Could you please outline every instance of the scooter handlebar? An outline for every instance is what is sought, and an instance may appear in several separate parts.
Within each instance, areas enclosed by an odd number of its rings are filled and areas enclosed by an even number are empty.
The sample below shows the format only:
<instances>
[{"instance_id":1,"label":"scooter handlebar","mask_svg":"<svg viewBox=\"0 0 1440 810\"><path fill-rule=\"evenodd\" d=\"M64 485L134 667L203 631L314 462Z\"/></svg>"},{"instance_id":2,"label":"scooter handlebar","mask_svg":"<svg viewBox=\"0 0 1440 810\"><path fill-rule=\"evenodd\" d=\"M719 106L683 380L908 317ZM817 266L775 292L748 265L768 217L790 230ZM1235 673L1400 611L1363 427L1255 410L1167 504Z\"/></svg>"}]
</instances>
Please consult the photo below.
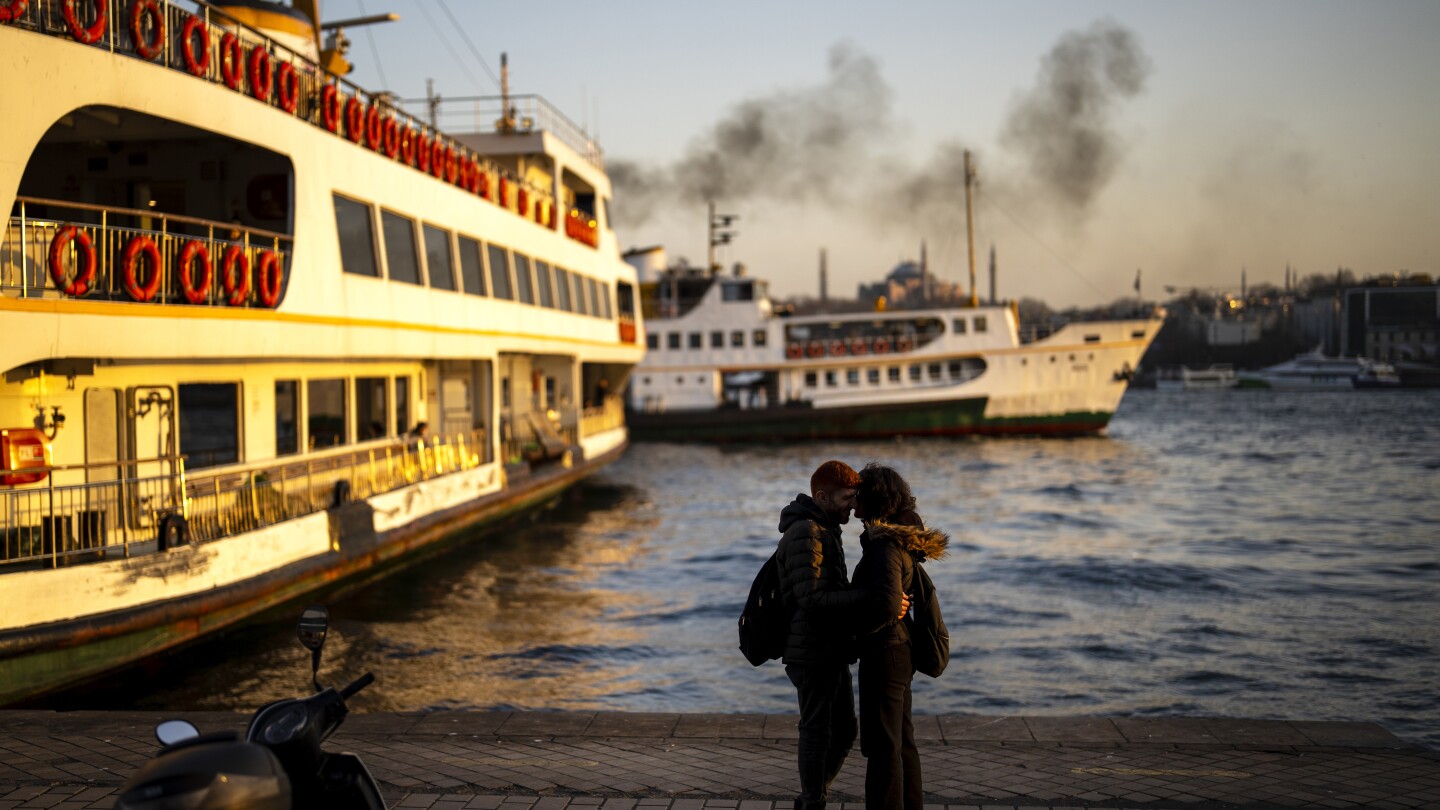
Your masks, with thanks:
<instances>
[{"instance_id":1,"label":"scooter handlebar","mask_svg":"<svg viewBox=\"0 0 1440 810\"><path fill-rule=\"evenodd\" d=\"M374 682L375 678L373 673L367 673L341 690L340 695L342 698L347 700L354 695Z\"/></svg>"}]
</instances>

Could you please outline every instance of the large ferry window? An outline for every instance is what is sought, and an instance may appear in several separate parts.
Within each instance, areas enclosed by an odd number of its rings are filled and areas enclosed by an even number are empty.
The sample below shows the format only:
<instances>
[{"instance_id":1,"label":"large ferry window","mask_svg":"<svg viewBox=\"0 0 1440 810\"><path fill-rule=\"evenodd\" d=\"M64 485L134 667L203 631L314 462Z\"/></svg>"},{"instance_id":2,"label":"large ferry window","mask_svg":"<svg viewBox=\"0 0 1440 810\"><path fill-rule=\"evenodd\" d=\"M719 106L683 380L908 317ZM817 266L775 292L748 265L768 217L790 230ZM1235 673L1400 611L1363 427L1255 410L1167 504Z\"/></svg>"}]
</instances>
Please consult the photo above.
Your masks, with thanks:
<instances>
[{"instance_id":1,"label":"large ferry window","mask_svg":"<svg viewBox=\"0 0 1440 810\"><path fill-rule=\"evenodd\" d=\"M601 311L602 317L608 320L614 320L614 315L611 307L610 288L608 284L598 284L598 288L600 295Z\"/></svg>"},{"instance_id":2,"label":"large ferry window","mask_svg":"<svg viewBox=\"0 0 1440 810\"><path fill-rule=\"evenodd\" d=\"M816 387L818 380L818 376L816 372L812 371L807 371L804 376L804 385L809 388L813 388Z\"/></svg>"},{"instance_id":3,"label":"large ferry window","mask_svg":"<svg viewBox=\"0 0 1440 810\"><path fill-rule=\"evenodd\" d=\"M846 370L846 380L847 384L853 386L859 384L860 379L859 370L854 368Z\"/></svg>"},{"instance_id":4,"label":"large ferry window","mask_svg":"<svg viewBox=\"0 0 1440 810\"><path fill-rule=\"evenodd\" d=\"M586 294L586 279L578 273L573 273L574 283L574 293L575 311L580 314L587 315L590 313L590 303L587 299Z\"/></svg>"},{"instance_id":5,"label":"large ferry window","mask_svg":"<svg viewBox=\"0 0 1440 810\"><path fill-rule=\"evenodd\" d=\"M987 320L986 316L978 315L974 319L974 331L977 333L983 333L987 331Z\"/></svg>"},{"instance_id":6,"label":"large ferry window","mask_svg":"<svg viewBox=\"0 0 1440 810\"><path fill-rule=\"evenodd\" d=\"M374 277L380 276L375 249L371 206L345 198L337 194L333 196L343 272Z\"/></svg>"},{"instance_id":7,"label":"large ferry window","mask_svg":"<svg viewBox=\"0 0 1440 810\"><path fill-rule=\"evenodd\" d=\"M767 346L767 332L763 329L758 329L753 331L752 338L752 346L759 348Z\"/></svg>"},{"instance_id":8,"label":"large ferry window","mask_svg":"<svg viewBox=\"0 0 1440 810\"><path fill-rule=\"evenodd\" d=\"M731 348L744 348L744 332L741 330L736 330L731 332Z\"/></svg>"},{"instance_id":9,"label":"large ferry window","mask_svg":"<svg viewBox=\"0 0 1440 810\"><path fill-rule=\"evenodd\" d=\"M314 450L346 444L348 440L345 379L322 379L307 381L307 425L309 437L308 450Z\"/></svg>"},{"instance_id":10,"label":"large ferry window","mask_svg":"<svg viewBox=\"0 0 1440 810\"><path fill-rule=\"evenodd\" d=\"M702 332L691 332L688 336L688 349L697 350L703 348L702 336Z\"/></svg>"},{"instance_id":11,"label":"large ferry window","mask_svg":"<svg viewBox=\"0 0 1440 810\"><path fill-rule=\"evenodd\" d=\"M518 300L523 303L534 304L533 280L531 274L531 266L529 257L515 250L513 256Z\"/></svg>"},{"instance_id":12,"label":"large ferry window","mask_svg":"<svg viewBox=\"0 0 1440 810\"><path fill-rule=\"evenodd\" d=\"M961 335L966 334L967 330L967 322L965 318L955 318L952 323L954 334Z\"/></svg>"},{"instance_id":13,"label":"large ferry window","mask_svg":"<svg viewBox=\"0 0 1440 810\"><path fill-rule=\"evenodd\" d=\"M458 242L462 284L464 292L474 295L486 295L486 288L479 242L464 236L460 236Z\"/></svg>"},{"instance_id":14,"label":"large ferry window","mask_svg":"<svg viewBox=\"0 0 1440 810\"><path fill-rule=\"evenodd\" d=\"M748 301L753 300L753 287L751 281L742 281L738 282L727 283L722 285L722 300L727 302L732 301Z\"/></svg>"},{"instance_id":15,"label":"large ferry window","mask_svg":"<svg viewBox=\"0 0 1440 810\"><path fill-rule=\"evenodd\" d=\"M388 420L387 393L387 378L356 378L355 385L357 436L360 441L382 438L387 435L386 424Z\"/></svg>"},{"instance_id":16,"label":"large ferry window","mask_svg":"<svg viewBox=\"0 0 1440 810\"><path fill-rule=\"evenodd\" d=\"M887 370L887 380L892 383L897 383L901 382L901 369L897 366L890 366Z\"/></svg>"},{"instance_id":17,"label":"large ferry window","mask_svg":"<svg viewBox=\"0 0 1440 810\"><path fill-rule=\"evenodd\" d=\"M178 385L180 452L186 456L186 467L191 470L239 462L240 432L239 399L240 386L235 383L193 383Z\"/></svg>"},{"instance_id":18,"label":"large ferry window","mask_svg":"<svg viewBox=\"0 0 1440 810\"><path fill-rule=\"evenodd\" d=\"M454 291L456 289L451 252L450 232L425 224L423 230L429 285L434 288Z\"/></svg>"},{"instance_id":19,"label":"large ferry window","mask_svg":"<svg viewBox=\"0 0 1440 810\"><path fill-rule=\"evenodd\" d=\"M389 279L417 285L421 283L414 229L414 221L406 217L382 209L382 229Z\"/></svg>"},{"instance_id":20,"label":"large ferry window","mask_svg":"<svg viewBox=\"0 0 1440 810\"><path fill-rule=\"evenodd\" d=\"M543 261L536 260L535 265L536 270L539 304L543 307L554 308L554 301L551 268L549 264Z\"/></svg>"},{"instance_id":21,"label":"large ferry window","mask_svg":"<svg viewBox=\"0 0 1440 810\"><path fill-rule=\"evenodd\" d=\"M491 243L486 246L490 269L491 287L495 299L512 300L509 272L509 253L504 247Z\"/></svg>"},{"instance_id":22,"label":"large ferry window","mask_svg":"<svg viewBox=\"0 0 1440 810\"><path fill-rule=\"evenodd\" d=\"M710 348L715 349L720 349L724 348L724 332L719 330L710 332Z\"/></svg>"},{"instance_id":23,"label":"large ferry window","mask_svg":"<svg viewBox=\"0 0 1440 810\"><path fill-rule=\"evenodd\" d=\"M928 366L928 375L930 380L940 380L942 375L942 367L940 363L930 363Z\"/></svg>"},{"instance_id":24,"label":"large ferry window","mask_svg":"<svg viewBox=\"0 0 1440 810\"><path fill-rule=\"evenodd\" d=\"M679 350L681 347L681 334L677 332L672 332L667 334L667 348L671 350Z\"/></svg>"},{"instance_id":25,"label":"large ferry window","mask_svg":"<svg viewBox=\"0 0 1440 810\"><path fill-rule=\"evenodd\" d=\"M573 311L571 290L570 273L562 268L555 267L557 304L559 310L568 311Z\"/></svg>"},{"instance_id":26,"label":"large ferry window","mask_svg":"<svg viewBox=\"0 0 1440 810\"><path fill-rule=\"evenodd\" d=\"M659 350L659 334L651 332L646 334L646 341L647 349L652 350Z\"/></svg>"},{"instance_id":27,"label":"large ferry window","mask_svg":"<svg viewBox=\"0 0 1440 810\"><path fill-rule=\"evenodd\" d=\"M275 421L276 455L281 456L297 453L299 449L298 429L299 413L298 380L277 380L275 384Z\"/></svg>"},{"instance_id":28,"label":"large ferry window","mask_svg":"<svg viewBox=\"0 0 1440 810\"><path fill-rule=\"evenodd\" d=\"M396 415L394 435L403 436L410 432L409 382L411 378L402 376L394 378Z\"/></svg>"},{"instance_id":29,"label":"large ferry window","mask_svg":"<svg viewBox=\"0 0 1440 810\"><path fill-rule=\"evenodd\" d=\"M877 368L871 368L867 370L867 382L872 385L878 385L880 382L880 370Z\"/></svg>"},{"instance_id":30,"label":"large ferry window","mask_svg":"<svg viewBox=\"0 0 1440 810\"><path fill-rule=\"evenodd\" d=\"M920 382L922 375L922 370L921 366L917 364L909 365L909 370L908 374L910 382Z\"/></svg>"},{"instance_id":31,"label":"large ferry window","mask_svg":"<svg viewBox=\"0 0 1440 810\"><path fill-rule=\"evenodd\" d=\"M832 370L828 370L824 372L825 378L825 385L828 387L835 387L837 383L836 371Z\"/></svg>"},{"instance_id":32,"label":"large ferry window","mask_svg":"<svg viewBox=\"0 0 1440 810\"><path fill-rule=\"evenodd\" d=\"M596 280L592 278L587 278L586 283L588 296L587 297L590 308L590 315L599 317L603 315L600 299L598 292L598 286Z\"/></svg>"}]
</instances>

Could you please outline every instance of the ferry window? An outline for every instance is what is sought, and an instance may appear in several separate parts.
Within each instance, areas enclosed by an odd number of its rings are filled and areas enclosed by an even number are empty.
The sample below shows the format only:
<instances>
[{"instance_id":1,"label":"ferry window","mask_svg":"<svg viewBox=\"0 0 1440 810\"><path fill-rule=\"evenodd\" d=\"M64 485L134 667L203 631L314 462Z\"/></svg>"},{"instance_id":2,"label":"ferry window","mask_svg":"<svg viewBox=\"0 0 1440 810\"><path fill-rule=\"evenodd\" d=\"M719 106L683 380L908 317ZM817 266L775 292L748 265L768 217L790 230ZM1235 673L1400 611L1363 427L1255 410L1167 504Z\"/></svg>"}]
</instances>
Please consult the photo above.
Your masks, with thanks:
<instances>
[{"instance_id":1,"label":"ferry window","mask_svg":"<svg viewBox=\"0 0 1440 810\"><path fill-rule=\"evenodd\" d=\"M185 463L188 470L237 463L240 459L239 453L240 441L239 385L235 383L193 383L179 385L177 394L179 415L180 452L186 455Z\"/></svg>"},{"instance_id":2,"label":"ferry window","mask_svg":"<svg viewBox=\"0 0 1440 810\"><path fill-rule=\"evenodd\" d=\"M509 252L503 247L492 243L487 245L487 256L490 268L491 288L494 297L498 299L513 300L509 275Z\"/></svg>"},{"instance_id":3,"label":"ferry window","mask_svg":"<svg viewBox=\"0 0 1440 810\"><path fill-rule=\"evenodd\" d=\"M897 366L892 366L887 368L887 378L889 382L896 383L901 382L901 369Z\"/></svg>"},{"instance_id":4,"label":"ferry window","mask_svg":"<svg viewBox=\"0 0 1440 810\"><path fill-rule=\"evenodd\" d=\"M536 260L535 265L537 278L538 296L540 305L547 308L554 308L554 301L551 268L547 262Z\"/></svg>"},{"instance_id":5,"label":"ferry window","mask_svg":"<svg viewBox=\"0 0 1440 810\"><path fill-rule=\"evenodd\" d=\"M375 249L371 206L334 195L335 214L341 252L343 272L379 278L380 274Z\"/></svg>"},{"instance_id":6,"label":"ferry window","mask_svg":"<svg viewBox=\"0 0 1440 810\"><path fill-rule=\"evenodd\" d=\"M679 350L681 347L681 334L677 332L673 332L667 334L667 345L670 350Z\"/></svg>"},{"instance_id":7,"label":"ferry window","mask_svg":"<svg viewBox=\"0 0 1440 810\"><path fill-rule=\"evenodd\" d=\"M872 385L878 385L880 382L880 370L877 368L871 368L867 370L867 382Z\"/></svg>"},{"instance_id":8,"label":"ferry window","mask_svg":"<svg viewBox=\"0 0 1440 810\"><path fill-rule=\"evenodd\" d=\"M752 346L757 347L764 347L767 343L767 335L766 330L761 329L753 330L752 339Z\"/></svg>"},{"instance_id":9,"label":"ferry window","mask_svg":"<svg viewBox=\"0 0 1440 810\"><path fill-rule=\"evenodd\" d=\"M974 319L974 331L977 333L983 333L987 331L987 317L982 315L977 315Z\"/></svg>"},{"instance_id":10,"label":"ferry window","mask_svg":"<svg viewBox=\"0 0 1440 810\"><path fill-rule=\"evenodd\" d=\"M429 285L433 288L448 290L456 290L452 261L449 232L429 225L424 225L423 229Z\"/></svg>"},{"instance_id":11,"label":"ferry window","mask_svg":"<svg viewBox=\"0 0 1440 810\"><path fill-rule=\"evenodd\" d=\"M910 382L919 382L922 377L922 369L920 365L916 364L917 365L910 365L908 374Z\"/></svg>"},{"instance_id":12,"label":"ferry window","mask_svg":"<svg viewBox=\"0 0 1440 810\"><path fill-rule=\"evenodd\" d=\"M846 370L846 380L848 385L858 385L860 378L858 369L852 369L854 368Z\"/></svg>"},{"instance_id":13,"label":"ferry window","mask_svg":"<svg viewBox=\"0 0 1440 810\"><path fill-rule=\"evenodd\" d=\"M744 332L740 330L731 331L731 348L744 348Z\"/></svg>"},{"instance_id":14,"label":"ferry window","mask_svg":"<svg viewBox=\"0 0 1440 810\"><path fill-rule=\"evenodd\" d=\"M590 304L586 298L586 279L578 273L571 273L574 280L574 293L575 311L580 314L585 315L590 313Z\"/></svg>"},{"instance_id":15,"label":"ferry window","mask_svg":"<svg viewBox=\"0 0 1440 810\"><path fill-rule=\"evenodd\" d=\"M960 361L957 360L953 360L948 362L948 373L952 379L960 379L962 375L962 367Z\"/></svg>"},{"instance_id":16,"label":"ferry window","mask_svg":"<svg viewBox=\"0 0 1440 810\"><path fill-rule=\"evenodd\" d=\"M308 380L307 387L307 425L309 437L308 449L314 450L346 444L348 435L346 391L345 380L341 379Z\"/></svg>"},{"instance_id":17,"label":"ferry window","mask_svg":"<svg viewBox=\"0 0 1440 810\"><path fill-rule=\"evenodd\" d=\"M523 303L534 304L533 284L529 257L515 250L513 255L518 300Z\"/></svg>"},{"instance_id":18,"label":"ferry window","mask_svg":"<svg viewBox=\"0 0 1440 810\"><path fill-rule=\"evenodd\" d=\"M394 378L396 415L395 424L395 431L394 435L403 436L410 432L409 394L409 386L410 378L402 376Z\"/></svg>"},{"instance_id":19,"label":"ferry window","mask_svg":"<svg viewBox=\"0 0 1440 810\"><path fill-rule=\"evenodd\" d=\"M659 335L656 333L647 333L646 338L647 349L652 350L659 350Z\"/></svg>"},{"instance_id":20,"label":"ferry window","mask_svg":"<svg viewBox=\"0 0 1440 810\"><path fill-rule=\"evenodd\" d=\"M942 373L942 367L940 363L930 363L928 366L928 375L931 380L937 380L941 379Z\"/></svg>"},{"instance_id":21,"label":"ferry window","mask_svg":"<svg viewBox=\"0 0 1440 810\"><path fill-rule=\"evenodd\" d=\"M391 280L414 284L421 284L417 254L413 220L382 209L382 229L388 273Z\"/></svg>"},{"instance_id":22,"label":"ferry window","mask_svg":"<svg viewBox=\"0 0 1440 810\"><path fill-rule=\"evenodd\" d=\"M827 387L832 387L836 386L837 382L836 372L833 370L827 370L825 373L825 383Z\"/></svg>"},{"instance_id":23,"label":"ferry window","mask_svg":"<svg viewBox=\"0 0 1440 810\"><path fill-rule=\"evenodd\" d=\"M710 348L715 349L719 349L724 348L724 332L719 330L710 332Z\"/></svg>"},{"instance_id":24,"label":"ferry window","mask_svg":"<svg viewBox=\"0 0 1440 810\"><path fill-rule=\"evenodd\" d=\"M727 302L732 301L748 301L753 300L753 287L751 281L742 281L722 285L722 300Z\"/></svg>"},{"instance_id":25,"label":"ferry window","mask_svg":"<svg viewBox=\"0 0 1440 810\"><path fill-rule=\"evenodd\" d=\"M560 310L567 311L573 311L571 296L571 289L570 276L569 272L561 268L555 267L557 305Z\"/></svg>"},{"instance_id":26,"label":"ferry window","mask_svg":"<svg viewBox=\"0 0 1440 810\"><path fill-rule=\"evenodd\" d=\"M299 407L298 388L298 380L277 380L275 384L275 418L276 456L295 454L299 450L298 433Z\"/></svg>"},{"instance_id":27,"label":"ferry window","mask_svg":"<svg viewBox=\"0 0 1440 810\"><path fill-rule=\"evenodd\" d=\"M588 298L590 314L598 317L603 314L601 307L596 279L590 278L586 280L588 290Z\"/></svg>"},{"instance_id":28,"label":"ferry window","mask_svg":"<svg viewBox=\"0 0 1440 810\"><path fill-rule=\"evenodd\" d=\"M451 266L451 255L449 255L449 231L443 231L430 225L425 225L422 229L425 234L425 267L431 279L431 286L439 290L455 290L455 270Z\"/></svg>"},{"instance_id":29,"label":"ferry window","mask_svg":"<svg viewBox=\"0 0 1440 810\"><path fill-rule=\"evenodd\" d=\"M693 350L702 349L702 333L698 332L691 332L688 336L688 348Z\"/></svg>"},{"instance_id":30,"label":"ferry window","mask_svg":"<svg viewBox=\"0 0 1440 810\"><path fill-rule=\"evenodd\" d=\"M479 242L467 237L462 236L458 239L461 276L464 292L475 295L484 296L486 288Z\"/></svg>"},{"instance_id":31,"label":"ferry window","mask_svg":"<svg viewBox=\"0 0 1440 810\"><path fill-rule=\"evenodd\" d=\"M510 377L506 376L500 380L501 403L501 407L507 409L511 407Z\"/></svg>"},{"instance_id":32,"label":"ferry window","mask_svg":"<svg viewBox=\"0 0 1440 810\"><path fill-rule=\"evenodd\" d=\"M613 320L614 316L611 306L610 288L608 284L599 284L598 289L600 293L600 297L602 316L608 320Z\"/></svg>"},{"instance_id":33,"label":"ferry window","mask_svg":"<svg viewBox=\"0 0 1440 810\"><path fill-rule=\"evenodd\" d=\"M385 427L388 418L387 395L387 380L383 378L356 378L355 383L357 438L361 441L382 438L388 434Z\"/></svg>"},{"instance_id":34,"label":"ferry window","mask_svg":"<svg viewBox=\"0 0 1440 810\"><path fill-rule=\"evenodd\" d=\"M953 327L953 333L962 335L967 333L967 321L963 318L955 318L952 323Z\"/></svg>"},{"instance_id":35,"label":"ferry window","mask_svg":"<svg viewBox=\"0 0 1440 810\"><path fill-rule=\"evenodd\" d=\"M817 373L813 371L805 372L804 383L807 388L812 388L816 387L818 381L818 377Z\"/></svg>"}]
</instances>

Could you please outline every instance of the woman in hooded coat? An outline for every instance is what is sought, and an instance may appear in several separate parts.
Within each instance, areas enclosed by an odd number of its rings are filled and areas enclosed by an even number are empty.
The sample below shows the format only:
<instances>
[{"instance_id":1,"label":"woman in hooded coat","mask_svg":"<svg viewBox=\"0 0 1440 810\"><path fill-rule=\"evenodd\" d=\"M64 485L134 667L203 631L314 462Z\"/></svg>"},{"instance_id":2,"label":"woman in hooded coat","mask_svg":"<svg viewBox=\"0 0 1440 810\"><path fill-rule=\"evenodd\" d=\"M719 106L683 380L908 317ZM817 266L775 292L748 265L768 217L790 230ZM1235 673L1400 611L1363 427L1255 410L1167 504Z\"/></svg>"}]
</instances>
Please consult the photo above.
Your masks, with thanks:
<instances>
[{"instance_id":1,"label":"woman in hooded coat","mask_svg":"<svg viewBox=\"0 0 1440 810\"><path fill-rule=\"evenodd\" d=\"M861 471L855 513L867 526L861 536L862 556L854 571L851 586L866 593L857 641L859 660L859 707L862 754L866 757L865 804L867 810L923 810L923 792L920 764L911 716L911 682L914 672L911 655L910 618L898 619L902 596L912 592L917 562L943 557L949 538L945 533L926 528L915 509L915 500L906 481L892 468L872 462Z\"/></svg>"}]
</instances>

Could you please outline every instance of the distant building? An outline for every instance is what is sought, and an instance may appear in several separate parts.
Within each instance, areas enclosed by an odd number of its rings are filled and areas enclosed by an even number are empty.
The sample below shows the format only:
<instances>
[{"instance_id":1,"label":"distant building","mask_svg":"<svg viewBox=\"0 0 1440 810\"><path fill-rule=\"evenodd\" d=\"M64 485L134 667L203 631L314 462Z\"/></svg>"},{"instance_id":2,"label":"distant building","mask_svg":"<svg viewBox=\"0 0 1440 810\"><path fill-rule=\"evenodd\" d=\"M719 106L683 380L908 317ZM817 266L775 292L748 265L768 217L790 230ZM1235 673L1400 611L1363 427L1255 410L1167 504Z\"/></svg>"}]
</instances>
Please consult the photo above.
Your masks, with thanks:
<instances>
[{"instance_id":1,"label":"distant building","mask_svg":"<svg viewBox=\"0 0 1440 810\"><path fill-rule=\"evenodd\" d=\"M906 260L895 266L883 280L877 283L858 285L857 296L861 303L872 306L883 296L888 308L917 308L929 305L945 305L965 299L966 293L960 285L943 281L924 270L920 262Z\"/></svg>"},{"instance_id":2,"label":"distant building","mask_svg":"<svg viewBox=\"0 0 1440 810\"><path fill-rule=\"evenodd\" d=\"M1342 354L1365 356L1389 362L1407 361L1440 362L1440 285L1430 284L1428 278L1409 282L1386 279L1369 282L1365 286L1347 289L1344 294L1341 324Z\"/></svg>"},{"instance_id":3,"label":"distant building","mask_svg":"<svg viewBox=\"0 0 1440 810\"><path fill-rule=\"evenodd\" d=\"M1251 344L1259 341L1262 333L1261 323L1257 321L1212 319L1207 321L1207 328L1206 339L1209 346L1239 346Z\"/></svg>"}]
</instances>

